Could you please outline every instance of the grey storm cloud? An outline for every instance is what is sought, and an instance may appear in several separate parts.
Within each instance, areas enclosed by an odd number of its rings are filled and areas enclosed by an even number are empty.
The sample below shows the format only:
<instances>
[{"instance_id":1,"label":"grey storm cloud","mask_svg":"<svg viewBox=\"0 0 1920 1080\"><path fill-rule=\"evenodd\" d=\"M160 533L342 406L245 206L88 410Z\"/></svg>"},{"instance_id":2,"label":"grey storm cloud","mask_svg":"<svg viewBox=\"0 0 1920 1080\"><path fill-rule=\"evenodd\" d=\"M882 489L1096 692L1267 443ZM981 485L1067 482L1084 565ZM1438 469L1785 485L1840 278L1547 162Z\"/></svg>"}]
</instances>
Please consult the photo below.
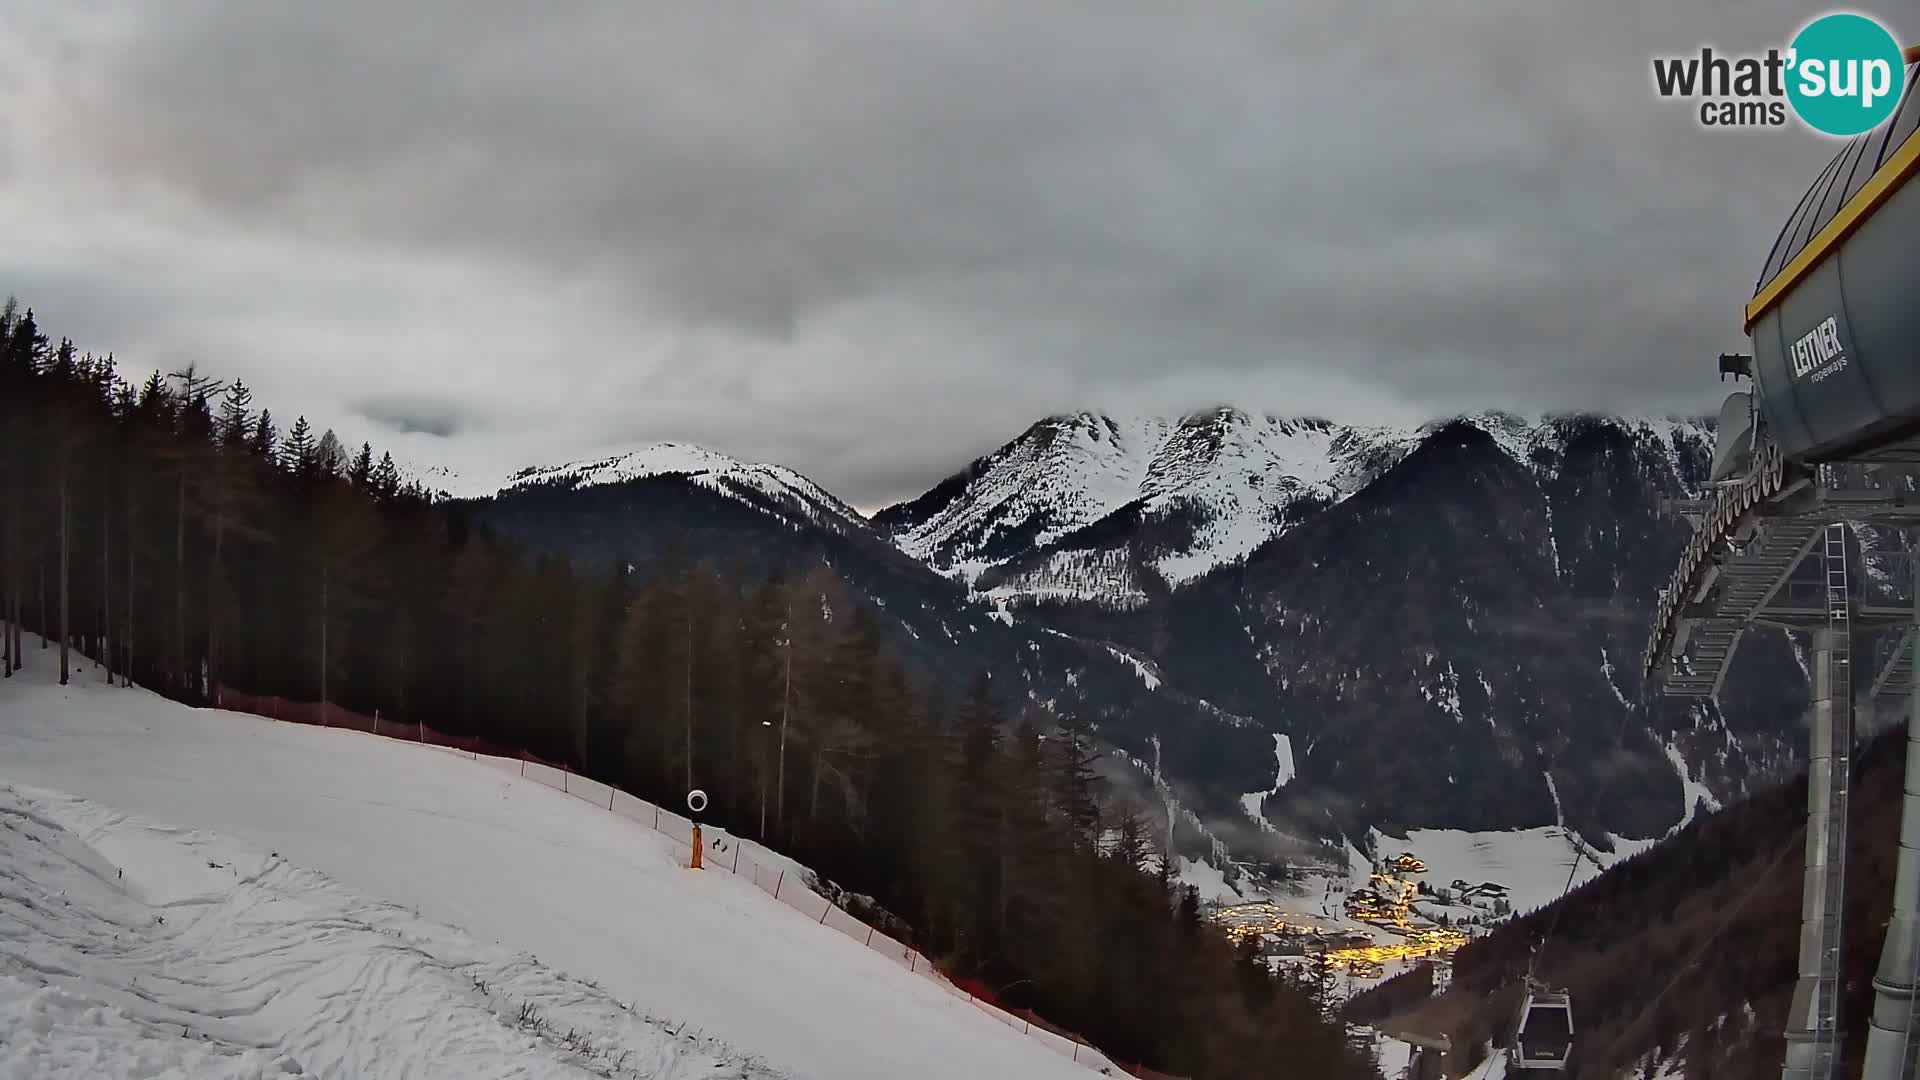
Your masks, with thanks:
<instances>
[{"instance_id":1,"label":"grey storm cloud","mask_svg":"<svg viewBox=\"0 0 1920 1080\"><path fill-rule=\"evenodd\" d=\"M454 401L432 398L372 398L351 404L351 411L382 427L399 434L422 434L444 439L454 436L471 425Z\"/></svg>"},{"instance_id":2,"label":"grey storm cloud","mask_svg":"<svg viewBox=\"0 0 1920 1080\"><path fill-rule=\"evenodd\" d=\"M864 506L913 493L1047 413L1083 407L1171 411L1217 404L1372 421L1471 408L1697 410L1712 404L1711 355L1741 343L1737 314L1775 232L1832 147L1802 130L1712 135L1651 89L1652 55L1780 45L1808 16L1801 3L1304 3L962 0L930 6L811 0L694 4L444 2L145 6L26 0L0 19L1 107L28 120L0 138L0 226L28 240L0 245L0 286L27 294L92 348L197 356L370 434L421 431L476 468L513 468L506 455L576 456L647 438L680 438L795 466ZM452 406L421 407L452 393L496 418L471 446Z\"/></svg>"}]
</instances>

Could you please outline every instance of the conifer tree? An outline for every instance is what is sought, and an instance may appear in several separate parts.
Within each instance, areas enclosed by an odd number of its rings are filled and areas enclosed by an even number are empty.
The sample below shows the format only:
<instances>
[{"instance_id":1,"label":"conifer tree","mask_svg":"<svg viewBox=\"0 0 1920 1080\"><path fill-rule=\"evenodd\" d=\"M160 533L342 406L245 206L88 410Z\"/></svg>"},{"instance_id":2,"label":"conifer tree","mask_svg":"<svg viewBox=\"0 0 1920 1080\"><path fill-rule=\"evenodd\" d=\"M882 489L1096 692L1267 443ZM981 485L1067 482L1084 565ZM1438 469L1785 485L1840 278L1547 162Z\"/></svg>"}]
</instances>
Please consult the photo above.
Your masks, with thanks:
<instances>
[{"instance_id":1,"label":"conifer tree","mask_svg":"<svg viewBox=\"0 0 1920 1080\"><path fill-rule=\"evenodd\" d=\"M277 464L279 451L278 442L279 435L273 423L270 410L263 408L257 418L249 444L252 451L258 459L270 465Z\"/></svg>"},{"instance_id":2,"label":"conifer tree","mask_svg":"<svg viewBox=\"0 0 1920 1080\"><path fill-rule=\"evenodd\" d=\"M296 476L305 479L311 479L317 472L315 435L303 414L297 418L295 423L285 436L278 455L281 466Z\"/></svg>"},{"instance_id":3,"label":"conifer tree","mask_svg":"<svg viewBox=\"0 0 1920 1080\"><path fill-rule=\"evenodd\" d=\"M1091 724L1030 706L1007 732L1008 707L1024 694L979 675L950 712L938 678L892 651L884 612L814 559L779 565L719 561L702 538L610 568L527 547L490 528L487 507L436 502L367 443L352 455L302 417L283 436L243 383L219 384L192 369L127 384L108 359L50 345L30 313L0 307L0 464L0 552L0 669L22 665L22 630L97 651L112 673L183 701L235 704L251 693L320 704L326 717L380 717L425 738L434 730L555 759L651 801L677 805L690 781L715 795L711 815L734 832L761 834L854 896L864 916L938 960L945 971L1133 1058L1201 1080L1250 1074L1283 1059L1303 1073L1344 1080L1370 1071L1296 987L1255 984L1188 891L1178 902L1138 815L1113 804L1095 777Z\"/></svg>"}]
</instances>

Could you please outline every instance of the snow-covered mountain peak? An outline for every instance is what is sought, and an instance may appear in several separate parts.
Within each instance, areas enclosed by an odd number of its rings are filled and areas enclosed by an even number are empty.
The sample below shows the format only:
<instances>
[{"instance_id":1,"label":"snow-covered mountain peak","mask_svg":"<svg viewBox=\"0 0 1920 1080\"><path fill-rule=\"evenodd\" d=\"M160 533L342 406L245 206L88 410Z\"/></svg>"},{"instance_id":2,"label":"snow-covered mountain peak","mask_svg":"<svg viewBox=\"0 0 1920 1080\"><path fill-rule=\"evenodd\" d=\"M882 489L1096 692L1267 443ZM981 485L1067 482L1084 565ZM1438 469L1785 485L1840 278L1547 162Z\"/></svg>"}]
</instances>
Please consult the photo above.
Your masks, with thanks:
<instances>
[{"instance_id":1,"label":"snow-covered mountain peak","mask_svg":"<svg viewBox=\"0 0 1920 1080\"><path fill-rule=\"evenodd\" d=\"M1677 458L1678 448L1711 436L1707 420L1531 416L1497 412L1457 416L1413 427L1345 425L1314 417L1289 417L1223 407L1177 416L1119 416L1088 412L1050 416L919 498L882 511L874 519L904 552L995 596L1087 600L1124 606L1140 602L1156 588L1177 587L1246 556L1317 511L1346 498L1398 463L1415 447L1452 424L1465 423L1484 431L1514 460L1534 470L1551 469L1582 425L1611 424Z\"/></svg>"},{"instance_id":2,"label":"snow-covered mountain peak","mask_svg":"<svg viewBox=\"0 0 1920 1080\"><path fill-rule=\"evenodd\" d=\"M605 457L555 465L524 468L511 476L503 487L503 491L549 483L563 483L574 488L617 484L658 476L674 476L722 478L759 485L770 494L791 493L843 509L850 516L860 516L818 485L792 469L776 464L748 463L719 452L689 443L661 442Z\"/></svg>"},{"instance_id":3,"label":"snow-covered mountain peak","mask_svg":"<svg viewBox=\"0 0 1920 1080\"><path fill-rule=\"evenodd\" d=\"M1648 448L1660 447L1670 456L1679 449L1703 443L1710 446L1713 438L1712 418L1650 415L1619 416L1561 413L1526 416L1500 411L1487 411L1434 421L1419 428L1418 437L1423 439L1449 424L1466 423L1487 433L1503 451L1520 463L1537 468L1562 454L1571 435L1588 426L1603 425L1623 431Z\"/></svg>"},{"instance_id":4,"label":"snow-covered mountain peak","mask_svg":"<svg viewBox=\"0 0 1920 1080\"><path fill-rule=\"evenodd\" d=\"M864 523L864 515L798 472L781 465L745 462L695 444L661 442L605 457L549 466L528 467L513 474L499 490L500 495L552 487L574 489L616 485L660 477L680 477L696 485L769 509L776 507L803 513L818 524L831 517Z\"/></svg>"},{"instance_id":5,"label":"snow-covered mountain peak","mask_svg":"<svg viewBox=\"0 0 1920 1080\"><path fill-rule=\"evenodd\" d=\"M1049 417L918 500L888 509L875 518L907 553L973 583L989 570L1048 548L1077 553L1065 558L1084 563L1102 525L1166 523L1178 517L1186 537L1169 537L1154 561L1154 572L1170 584L1184 582L1246 554L1284 528L1296 503L1324 504L1355 491L1403 455L1414 439L1410 430L1336 425L1323 419L1253 414L1225 407L1179 416L1119 416L1085 413Z\"/></svg>"}]
</instances>

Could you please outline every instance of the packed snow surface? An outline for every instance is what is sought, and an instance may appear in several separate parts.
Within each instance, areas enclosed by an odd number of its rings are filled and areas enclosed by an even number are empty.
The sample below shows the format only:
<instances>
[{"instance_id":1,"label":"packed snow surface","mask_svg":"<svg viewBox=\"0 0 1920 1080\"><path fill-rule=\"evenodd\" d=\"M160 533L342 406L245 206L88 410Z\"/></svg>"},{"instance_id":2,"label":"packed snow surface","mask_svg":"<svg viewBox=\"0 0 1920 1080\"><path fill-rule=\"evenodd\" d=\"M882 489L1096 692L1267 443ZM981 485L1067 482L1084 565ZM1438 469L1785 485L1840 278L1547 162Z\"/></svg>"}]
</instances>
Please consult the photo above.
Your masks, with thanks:
<instances>
[{"instance_id":1,"label":"packed snow surface","mask_svg":"<svg viewBox=\"0 0 1920 1080\"><path fill-rule=\"evenodd\" d=\"M339 1053L342 1073L383 1079L403 1072L376 1072L395 1024L447 1041L446 1072L423 1075L542 1077L564 1072L565 1056L526 1034L516 1051L484 994L454 976L491 973L492 996L531 1001L631 1064L677 1047L644 1017L731 1049L703 1052L722 1067L701 1075L753 1075L740 1062L755 1058L792 1077L957 1079L990 1076L1083 1080L1086 1068L1068 1061L881 955L766 895L744 879L682 866L678 849L662 835L531 780L442 751L348 732L186 708L140 690L108 689L89 664L65 690L52 685L45 652L21 675L0 683L0 784L59 791L72 799L14 793L15 805L42 819L25 851L65 875L95 868L75 912L17 941L0 967L0 1022L32 1031L41 1055L79 1051L48 1043L54 1032L95 1033L91 1044L128 1075L276 1076L276 1055ZM196 969L167 968L181 979L176 999L155 993L153 1006L221 1018L194 1030L207 1067L169 1064L190 1052L112 988L157 990L132 954L183 947L164 935L158 925L134 935L148 910L165 915L165 935L196 929L209 937ZM366 1041L325 1050L290 1033L357 1008L355 995L375 994L359 1018ZM122 963L110 951L86 962L105 966L80 973L64 947L122 927ZM221 908L257 922L257 932L219 938L219 920L196 917ZM275 948L303 921L326 957ZM501 1055L458 1056L470 1030ZM105 1064L52 1075L114 1076ZM51 979L78 980L72 991L48 989Z\"/></svg>"},{"instance_id":2,"label":"packed snow surface","mask_svg":"<svg viewBox=\"0 0 1920 1080\"><path fill-rule=\"evenodd\" d=\"M275 854L255 851L213 834L168 828L57 793L0 785L0 1032L0 1076L394 1077L662 1078L770 1078L779 1074L710 1042L633 1013L604 990L566 977L525 956L348 890Z\"/></svg>"}]
</instances>

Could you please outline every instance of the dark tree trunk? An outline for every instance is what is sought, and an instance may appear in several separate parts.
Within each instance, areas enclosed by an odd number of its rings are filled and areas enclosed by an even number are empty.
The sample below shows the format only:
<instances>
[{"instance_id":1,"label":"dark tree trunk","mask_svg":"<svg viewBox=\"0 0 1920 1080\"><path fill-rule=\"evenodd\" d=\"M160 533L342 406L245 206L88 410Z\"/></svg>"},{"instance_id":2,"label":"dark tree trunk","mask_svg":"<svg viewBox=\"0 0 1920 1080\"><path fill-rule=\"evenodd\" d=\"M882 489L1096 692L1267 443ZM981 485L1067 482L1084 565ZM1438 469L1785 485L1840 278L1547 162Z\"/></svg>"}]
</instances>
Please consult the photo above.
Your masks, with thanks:
<instances>
[{"instance_id":1,"label":"dark tree trunk","mask_svg":"<svg viewBox=\"0 0 1920 1080\"><path fill-rule=\"evenodd\" d=\"M789 720L791 711L792 683L792 604L789 596L786 607L786 620L783 630L783 682L781 716L776 772L775 820L777 828L784 828L786 765Z\"/></svg>"},{"instance_id":2,"label":"dark tree trunk","mask_svg":"<svg viewBox=\"0 0 1920 1080\"><path fill-rule=\"evenodd\" d=\"M0 677L11 678L14 670L14 655L12 626L15 566L13 554L13 514L10 506L5 518L0 520Z\"/></svg>"},{"instance_id":3,"label":"dark tree trunk","mask_svg":"<svg viewBox=\"0 0 1920 1080\"><path fill-rule=\"evenodd\" d=\"M10 581L7 602L7 623L0 630L6 633L11 647L12 666L7 673L9 677L23 666L24 660L21 630L23 581L20 564L20 549L17 518L11 525L10 566L7 575Z\"/></svg>"},{"instance_id":4,"label":"dark tree trunk","mask_svg":"<svg viewBox=\"0 0 1920 1080\"><path fill-rule=\"evenodd\" d=\"M206 591L206 618L207 634L206 655L207 681L210 688L220 678L220 625L223 612L223 591L220 587L220 580L224 527L224 507L217 509L214 516L212 557L209 562Z\"/></svg>"},{"instance_id":5,"label":"dark tree trunk","mask_svg":"<svg viewBox=\"0 0 1920 1080\"><path fill-rule=\"evenodd\" d=\"M114 665L112 651L111 566L111 497L110 484L103 481L101 521L101 621L96 667L104 665L109 685L113 682Z\"/></svg>"},{"instance_id":6,"label":"dark tree trunk","mask_svg":"<svg viewBox=\"0 0 1920 1080\"><path fill-rule=\"evenodd\" d=\"M135 634L136 549L130 528L127 547L126 600L124 618L125 631L123 637L123 685L130 688L133 683L135 656L134 650Z\"/></svg>"},{"instance_id":7,"label":"dark tree trunk","mask_svg":"<svg viewBox=\"0 0 1920 1080\"><path fill-rule=\"evenodd\" d=\"M186 654L185 617L186 576L184 571L186 544L186 467L183 462L177 482L176 513L174 644L174 677L178 688L184 693L188 684L188 676Z\"/></svg>"},{"instance_id":8,"label":"dark tree trunk","mask_svg":"<svg viewBox=\"0 0 1920 1080\"><path fill-rule=\"evenodd\" d=\"M329 569L327 561L323 556L321 568L320 613L320 659L319 686L322 723L326 722L328 699L328 633L329 611Z\"/></svg>"},{"instance_id":9,"label":"dark tree trunk","mask_svg":"<svg viewBox=\"0 0 1920 1080\"><path fill-rule=\"evenodd\" d=\"M71 554L70 518L71 514L69 467L63 462L60 476L58 508L59 518L58 626L60 637L59 662L59 683L63 686L68 685L70 677L70 646L72 631L70 622L71 606L70 570Z\"/></svg>"},{"instance_id":10,"label":"dark tree trunk","mask_svg":"<svg viewBox=\"0 0 1920 1080\"><path fill-rule=\"evenodd\" d=\"M25 663L23 625L26 583L24 545L21 533L21 517L17 500L15 510L9 523L10 542L9 549L11 585L9 591L11 608L8 631L10 635L13 670L18 671Z\"/></svg>"}]
</instances>

